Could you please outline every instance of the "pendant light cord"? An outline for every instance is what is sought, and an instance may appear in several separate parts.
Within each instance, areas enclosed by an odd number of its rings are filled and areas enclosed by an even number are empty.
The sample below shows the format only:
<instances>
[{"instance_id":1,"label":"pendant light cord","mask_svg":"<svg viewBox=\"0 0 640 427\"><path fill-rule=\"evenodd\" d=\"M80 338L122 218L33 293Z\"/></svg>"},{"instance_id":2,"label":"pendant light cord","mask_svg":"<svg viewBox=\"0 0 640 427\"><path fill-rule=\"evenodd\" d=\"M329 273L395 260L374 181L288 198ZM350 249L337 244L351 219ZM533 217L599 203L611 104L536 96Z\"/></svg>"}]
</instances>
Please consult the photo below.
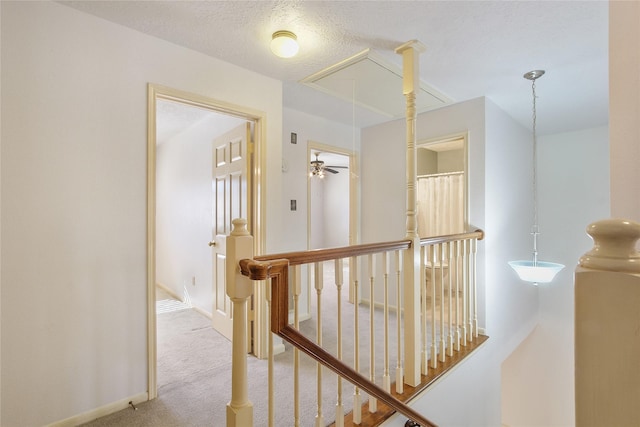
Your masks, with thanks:
<instances>
[{"instance_id":1,"label":"pendant light cord","mask_svg":"<svg viewBox=\"0 0 640 427\"><path fill-rule=\"evenodd\" d=\"M537 120L536 105L536 81L535 77L532 81L532 86L533 104L532 113L533 125L532 129L533 135L533 180L532 184L533 188L533 202L534 206L533 225L532 233L533 235L533 259L534 265L537 265L537 258L538 254L537 249L537 237L539 233L538 226L538 205L537 182L537 145L536 124Z\"/></svg>"}]
</instances>

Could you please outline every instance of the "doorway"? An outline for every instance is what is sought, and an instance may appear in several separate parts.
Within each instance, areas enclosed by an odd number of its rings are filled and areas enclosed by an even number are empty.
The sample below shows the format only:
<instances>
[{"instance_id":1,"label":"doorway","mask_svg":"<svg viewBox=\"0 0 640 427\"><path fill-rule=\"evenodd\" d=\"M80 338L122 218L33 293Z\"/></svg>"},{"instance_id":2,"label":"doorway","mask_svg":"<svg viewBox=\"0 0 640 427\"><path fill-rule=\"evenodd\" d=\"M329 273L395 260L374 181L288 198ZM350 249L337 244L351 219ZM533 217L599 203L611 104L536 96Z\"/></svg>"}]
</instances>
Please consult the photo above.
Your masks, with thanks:
<instances>
[{"instance_id":1,"label":"doorway","mask_svg":"<svg viewBox=\"0 0 640 427\"><path fill-rule=\"evenodd\" d=\"M309 172L308 176L307 199L308 249L346 246L356 244L358 240L356 213L357 187L357 179L355 154L351 151L309 140L308 145Z\"/></svg>"},{"instance_id":2,"label":"doorway","mask_svg":"<svg viewBox=\"0 0 640 427\"><path fill-rule=\"evenodd\" d=\"M217 292L214 279L224 277L224 272L218 272L214 260L220 256L220 247L212 243L219 242L221 234L228 234L229 230L221 230L217 220L221 216L216 209L219 199L219 180L215 172L221 161L216 138L238 128L246 130L247 139L253 140L253 148L242 148L242 159L246 164L246 179L243 185L247 190L243 195L242 210L232 210L240 204L222 203L229 210L222 215L229 218L233 215L246 217L249 231L254 235L254 251L259 248L262 238L258 226L261 209L257 195L263 183L257 180L255 170L262 161L261 143L264 139L264 118L261 113L190 93L150 84L148 88L148 156L147 242L148 384L149 399L157 398L157 363L156 285L160 285L211 319L220 307L229 307L226 292ZM248 151L254 154L247 158ZM214 323L214 328L222 328Z\"/></svg>"},{"instance_id":3,"label":"doorway","mask_svg":"<svg viewBox=\"0 0 640 427\"><path fill-rule=\"evenodd\" d=\"M313 141L308 141L307 148L307 158L309 162L309 170L307 182L307 249L314 249L347 246L359 243L358 203L359 174L357 168L356 152ZM311 308L311 299L312 269L307 269L307 292L303 291L303 298L306 302L306 309ZM349 287L349 301L353 303L353 277L348 279ZM324 168L320 174L319 167Z\"/></svg>"},{"instance_id":4,"label":"doorway","mask_svg":"<svg viewBox=\"0 0 640 427\"><path fill-rule=\"evenodd\" d=\"M420 237L431 237L465 232L468 228L467 201L468 176L467 171L467 133L462 133L430 140L420 141L417 145L417 180L418 232Z\"/></svg>"}]
</instances>

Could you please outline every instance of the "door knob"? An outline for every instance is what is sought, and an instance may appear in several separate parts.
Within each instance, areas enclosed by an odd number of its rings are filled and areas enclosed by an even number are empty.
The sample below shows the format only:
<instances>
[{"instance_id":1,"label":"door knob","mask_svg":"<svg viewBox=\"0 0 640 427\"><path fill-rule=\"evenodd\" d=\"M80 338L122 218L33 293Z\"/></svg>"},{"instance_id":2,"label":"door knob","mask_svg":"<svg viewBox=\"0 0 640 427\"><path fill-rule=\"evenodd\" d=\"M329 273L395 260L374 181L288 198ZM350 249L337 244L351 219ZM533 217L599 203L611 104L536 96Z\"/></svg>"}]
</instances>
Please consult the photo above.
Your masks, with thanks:
<instances>
[{"instance_id":1,"label":"door knob","mask_svg":"<svg viewBox=\"0 0 640 427\"><path fill-rule=\"evenodd\" d=\"M216 246L216 242L215 241L211 241L207 244L211 247L212 246Z\"/></svg>"}]
</instances>

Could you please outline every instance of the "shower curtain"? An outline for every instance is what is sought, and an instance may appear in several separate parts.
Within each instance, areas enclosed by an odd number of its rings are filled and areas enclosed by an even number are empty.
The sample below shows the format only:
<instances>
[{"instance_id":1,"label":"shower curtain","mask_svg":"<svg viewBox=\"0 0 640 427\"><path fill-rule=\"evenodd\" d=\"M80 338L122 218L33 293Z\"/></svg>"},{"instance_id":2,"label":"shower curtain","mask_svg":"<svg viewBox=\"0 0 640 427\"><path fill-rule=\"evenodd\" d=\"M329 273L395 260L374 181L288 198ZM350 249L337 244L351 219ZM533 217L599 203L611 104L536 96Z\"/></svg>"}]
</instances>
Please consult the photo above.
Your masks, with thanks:
<instances>
[{"instance_id":1,"label":"shower curtain","mask_svg":"<svg viewBox=\"0 0 640 427\"><path fill-rule=\"evenodd\" d=\"M453 172L455 173L437 174L418 177L417 197L418 201L418 232L420 237L426 237L460 233L464 232L464 172Z\"/></svg>"}]
</instances>

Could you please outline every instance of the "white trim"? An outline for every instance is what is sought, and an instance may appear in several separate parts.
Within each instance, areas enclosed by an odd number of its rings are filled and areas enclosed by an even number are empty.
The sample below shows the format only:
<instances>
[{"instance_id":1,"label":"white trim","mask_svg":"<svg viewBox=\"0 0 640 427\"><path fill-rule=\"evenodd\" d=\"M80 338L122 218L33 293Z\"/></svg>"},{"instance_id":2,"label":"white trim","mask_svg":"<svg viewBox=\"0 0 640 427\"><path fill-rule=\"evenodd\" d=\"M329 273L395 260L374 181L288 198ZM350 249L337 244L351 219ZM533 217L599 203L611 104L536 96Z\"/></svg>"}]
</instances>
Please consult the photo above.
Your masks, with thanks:
<instances>
[{"instance_id":1,"label":"white trim","mask_svg":"<svg viewBox=\"0 0 640 427\"><path fill-rule=\"evenodd\" d=\"M260 111L160 85L149 83L147 103L147 309L148 396L148 401L157 397L157 353L155 288L156 284L155 272L156 262L155 254L156 238L155 234L156 218L156 99L165 99L204 108L250 121L254 123L253 149L254 165L250 175L252 193L249 199L248 226L254 237L254 253L258 255L263 253L265 242L265 211L264 206L266 187L266 176L264 172L266 167L266 114ZM258 321L254 321L253 328L258 331L265 327ZM211 317L206 311L196 309L207 317Z\"/></svg>"},{"instance_id":2,"label":"white trim","mask_svg":"<svg viewBox=\"0 0 640 427\"><path fill-rule=\"evenodd\" d=\"M192 309L206 317L211 320L212 318L212 313L195 306L191 306Z\"/></svg>"},{"instance_id":3,"label":"white trim","mask_svg":"<svg viewBox=\"0 0 640 427\"><path fill-rule=\"evenodd\" d=\"M136 405L140 403L148 401L148 393L144 392L135 395L128 398L122 399L111 403L74 416L69 418L46 425L45 427L71 427L86 423L130 407L131 404Z\"/></svg>"},{"instance_id":4,"label":"white trim","mask_svg":"<svg viewBox=\"0 0 640 427\"><path fill-rule=\"evenodd\" d=\"M455 172L437 173L433 174L419 175L418 174L417 179L421 179L435 177L445 176L462 175L466 172L463 171L459 171Z\"/></svg>"}]
</instances>

